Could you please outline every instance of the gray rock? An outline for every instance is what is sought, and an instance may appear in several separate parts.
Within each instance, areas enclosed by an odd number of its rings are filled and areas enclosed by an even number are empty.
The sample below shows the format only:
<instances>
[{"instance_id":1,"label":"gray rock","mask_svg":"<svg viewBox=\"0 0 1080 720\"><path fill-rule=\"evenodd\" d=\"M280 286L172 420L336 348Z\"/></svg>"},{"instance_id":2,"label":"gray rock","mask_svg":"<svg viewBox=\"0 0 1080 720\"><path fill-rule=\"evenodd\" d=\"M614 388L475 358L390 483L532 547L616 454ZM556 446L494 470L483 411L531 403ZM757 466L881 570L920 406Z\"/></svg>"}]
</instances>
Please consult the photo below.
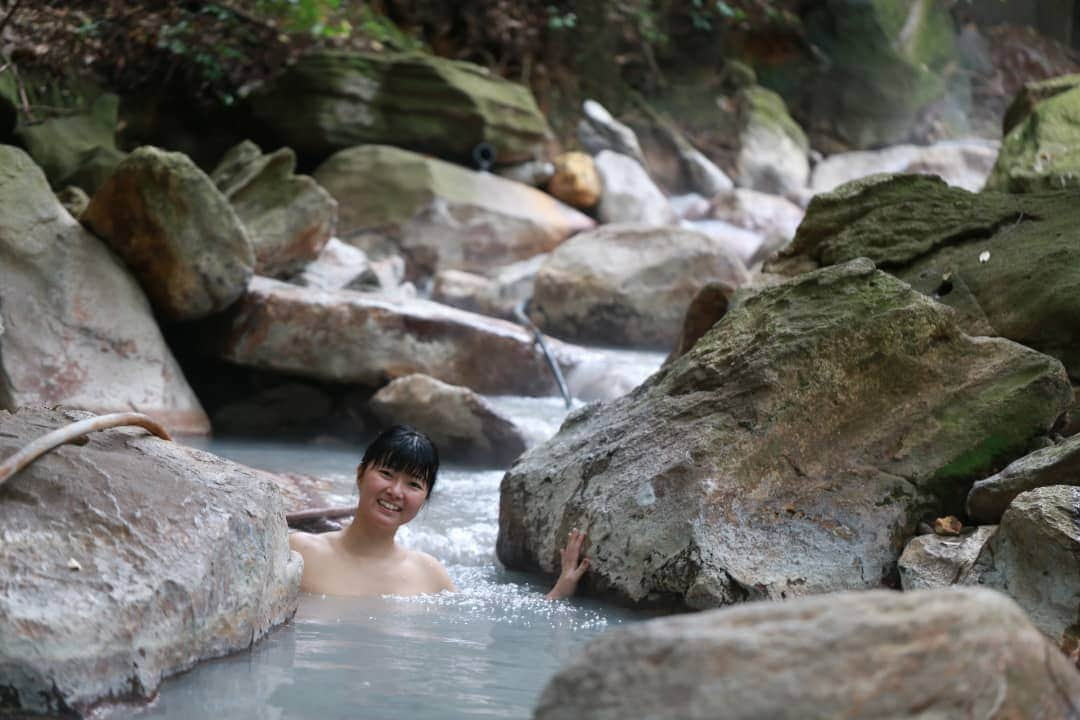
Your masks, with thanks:
<instances>
[{"instance_id":1,"label":"gray rock","mask_svg":"<svg viewBox=\"0 0 1080 720\"><path fill-rule=\"evenodd\" d=\"M643 167L648 165L637 137L631 128L615 119L606 108L594 100L588 99L583 102L583 116L577 128L578 139L584 149L592 155L597 155L604 151L609 151L632 158Z\"/></svg>"},{"instance_id":2,"label":"gray rock","mask_svg":"<svg viewBox=\"0 0 1080 720\"><path fill-rule=\"evenodd\" d=\"M542 254L526 260L493 270L486 276L454 270L444 270L436 274L433 284L431 298L436 301L468 311L515 321L515 308L533 296L535 277L548 255Z\"/></svg>"},{"instance_id":3,"label":"gray rock","mask_svg":"<svg viewBox=\"0 0 1080 720\"><path fill-rule=\"evenodd\" d=\"M86 192L79 187L71 185L66 187L62 190L56 193L57 199L73 218L79 219L89 205L90 199Z\"/></svg>"},{"instance_id":4,"label":"gray rock","mask_svg":"<svg viewBox=\"0 0 1080 720\"><path fill-rule=\"evenodd\" d=\"M555 165L547 161L530 161L522 163L499 167L494 171L499 175L509 180L540 188L546 185L555 174Z\"/></svg>"},{"instance_id":5,"label":"gray rock","mask_svg":"<svg viewBox=\"0 0 1080 720\"><path fill-rule=\"evenodd\" d=\"M636 623L603 634L556 674L541 695L534 717L538 720L657 718L748 720L803 720L807 718L889 719L968 718L1072 718L1080 705L1080 673L1033 628L1021 609L1004 596L987 590L958 589L902 593L880 591L839 594L780 603L756 603L748 606Z\"/></svg>"},{"instance_id":6,"label":"gray rock","mask_svg":"<svg viewBox=\"0 0 1080 720\"><path fill-rule=\"evenodd\" d=\"M1017 495L1036 488L1054 485L1080 485L1080 435L1075 435L1058 444L1038 450L1013 462L1000 472L976 482L967 496L966 508L969 516L980 522L997 522Z\"/></svg>"},{"instance_id":7,"label":"gray rock","mask_svg":"<svg viewBox=\"0 0 1080 720\"><path fill-rule=\"evenodd\" d=\"M247 230L255 254L257 274L279 278L292 275L316 258L334 232L337 219L337 202L310 177L294 174L296 162L295 154L287 147L265 155L253 142L245 141L228 151L210 177L228 199Z\"/></svg>"},{"instance_id":8,"label":"gray rock","mask_svg":"<svg viewBox=\"0 0 1080 720\"><path fill-rule=\"evenodd\" d=\"M972 571L973 579L980 584L1004 591L1020 605L1038 628L1076 660L1080 660L1080 488L1073 486L1053 486L1035 489L1017 496L1003 515L997 532L984 549Z\"/></svg>"},{"instance_id":9,"label":"gray rock","mask_svg":"<svg viewBox=\"0 0 1080 720\"><path fill-rule=\"evenodd\" d=\"M739 188L728 192L720 193L712 198L709 217L726 222L757 234L764 239L761 247L750 257L744 259L748 267L764 260L791 242L805 214L803 209L786 198L745 188Z\"/></svg>"},{"instance_id":10,"label":"gray rock","mask_svg":"<svg viewBox=\"0 0 1080 720\"><path fill-rule=\"evenodd\" d=\"M255 260L248 233L225 197L212 182L187 156L143 146L132 153L93 197L82 219L87 226L110 244L136 275L156 309L170 320L195 320L220 311L239 298L252 274Z\"/></svg>"},{"instance_id":11,"label":"gray rock","mask_svg":"<svg viewBox=\"0 0 1080 720\"><path fill-rule=\"evenodd\" d=\"M925 173L938 175L948 184L973 192L981 190L996 160L1000 141L974 139L942 141L928 146L898 145L877 150L840 153L826 158L814 166L810 182L811 189L815 194L829 192L850 181L880 173Z\"/></svg>"},{"instance_id":12,"label":"gray rock","mask_svg":"<svg viewBox=\"0 0 1080 720\"><path fill-rule=\"evenodd\" d=\"M710 203L708 199L695 193L691 193L683 195L669 197L669 202L672 208L680 219L693 220L698 220L704 218L708 213L710 209Z\"/></svg>"},{"instance_id":13,"label":"gray rock","mask_svg":"<svg viewBox=\"0 0 1080 720\"><path fill-rule=\"evenodd\" d=\"M923 589L941 588L971 583L970 573L979 555L996 530L996 526L981 526L957 536L941 536L931 533L915 537L907 545L898 562L901 585L905 591Z\"/></svg>"},{"instance_id":14,"label":"gray rock","mask_svg":"<svg viewBox=\"0 0 1080 720\"><path fill-rule=\"evenodd\" d=\"M107 247L83 228L57 201L40 169L22 150L0 145L0 321L7 329L0 343L0 407L10 409L29 404L62 404L95 412L140 411L149 414L175 432L202 433L209 431L208 419L163 338L143 291Z\"/></svg>"},{"instance_id":15,"label":"gray rock","mask_svg":"<svg viewBox=\"0 0 1080 720\"><path fill-rule=\"evenodd\" d=\"M680 156L691 187L693 191L709 197L734 189L734 183L720 168L701 152L692 147L681 148Z\"/></svg>"},{"instance_id":16,"label":"gray rock","mask_svg":"<svg viewBox=\"0 0 1080 720\"><path fill-rule=\"evenodd\" d=\"M190 669L196 662L247 648L296 612L302 561L288 549L282 501L268 475L177 444L149 437L142 430L124 429L91 434L85 446L66 445L45 456L0 487L0 571L5 589L0 595L0 678L4 687L0 711L21 717L38 713L86 715L96 703L149 701L163 677ZM14 415L0 411L0 454L5 456L56 427L87 415L69 411L24 409Z\"/></svg>"},{"instance_id":17,"label":"gray rock","mask_svg":"<svg viewBox=\"0 0 1080 720\"><path fill-rule=\"evenodd\" d=\"M520 429L485 400L469 389L448 384L422 374L415 374L395 379L371 398L369 408L383 425L398 423L408 424L428 434L439 449L440 457L468 464L507 467L526 449L526 441Z\"/></svg>"},{"instance_id":18,"label":"gray rock","mask_svg":"<svg viewBox=\"0 0 1080 720\"><path fill-rule=\"evenodd\" d=\"M299 274L289 281L295 284L325 290L375 290L380 288L382 284L366 254L361 250L332 237L324 246L317 258L305 266Z\"/></svg>"},{"instance_id":19,"label":"gray rock","mask_svg":"<svg viewBox=\"0 0 1080 720\"><path fill-rule=\"evenodd\" d=\"M780 236L767 237L753 230L749 230L724 220L702 219L698 220L683 220L679 227L708 236L740 260L747 268L751 268L761 260L772 255L776 248L785 244Z\"/></svg>"},{"instance_id":20,"label":"gray rock","mask_svg":"<svg viewBox=\"0 0 1080 720\"><path fill-rule=\"evenodd\" d=\"M638 223L657 226L674 225L679 220L663 193L655 184L639 162L628 156L605 150L596 155L595 165L601 179L602 190L596 216L604 223Z\"/></svg>"},{"instance_id":21,"label":"gray rock","mask_svg":"<svg viewBox=\"0 0 1080 720\"><path fill-rule=\"evenodd\" d=\"M360 146L334 154L313 173L316 179L339 201L339 238L351 244L360 244L357 239L366 234L378 234L388 239L409 262L411 279L448 268L477 272L519 261L549 251L575 232L593 227L595 221L539 190L487 173L474 172L442 161L388 146Z\"/></svg>"},{"instance_id":22,"label":"gray rock","mask_svg":"<svg viewBox=\"0 0 1080 720\"><path fill-rule=\"evenodd\" d=\"M1047 433L1072 398L1067 377L1059 361L1006 340L964 336L952 312L861 260L809 274L741 299L689 352L661 370L627 396L571 415L551 441L526 453L502 480L498 556L508 568L554 572L560 546L570 528L589 527L591 565L583 589L632 605L711 607L754 598L777 598L881 585L919 521L961 501L969 483L995 465L1022 455L1035 437Z\"/></svg>"},{"instance_id":23,"label":"gray rock","mask_svg":"<svg viewBox=\"0 0 1080 720\"><path fill-rule=\"evenodd\" d=\"M741 117L734 181L740 186L779 195L797 191L807 185L810 175L808 154L809 143L804 132L790 116L782 98L772 91L757 86L739 90L736 101Z\"/></svg>"},{"instance_id":24,"label":"gray rock","mask_svg":"<svg viewBox=\"0 0 1080 720\"><path fill-rule=\"evenodd\" d=\"M663 228L629 224L614 224L575 236L551 253L537 274L531 311L534 320L544 331L565 339L600 344L669 349L678 336L686 308L700 287L717 278L737 287L748 282L748 274L738 257L723 245L703 234L678 228Z\"/></svg>"}]
</instances>

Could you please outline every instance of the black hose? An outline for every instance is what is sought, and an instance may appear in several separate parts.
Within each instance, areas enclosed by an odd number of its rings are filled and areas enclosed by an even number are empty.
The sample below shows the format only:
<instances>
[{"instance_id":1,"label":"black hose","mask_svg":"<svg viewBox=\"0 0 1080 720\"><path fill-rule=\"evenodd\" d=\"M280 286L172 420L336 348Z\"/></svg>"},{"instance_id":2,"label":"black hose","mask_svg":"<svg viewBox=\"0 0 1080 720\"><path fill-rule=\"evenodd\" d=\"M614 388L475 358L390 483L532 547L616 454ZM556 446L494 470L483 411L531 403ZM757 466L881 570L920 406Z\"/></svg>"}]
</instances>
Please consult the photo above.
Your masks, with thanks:
<instances>
[{"instance_id":1,"label":"black hose","mask_svg":"<svg viewBox=\"0 0 1080 720\"><path fill-rule=\"evenodd\" d=\"M528 317L525 310L530 299L524 299L514 309L514 313L519 322L532 332L534 336L534 341L541 349L554 376L567 409L572 408L572 398L558 363L545 342L542 333Z\"/></svg>"}]
</instances>

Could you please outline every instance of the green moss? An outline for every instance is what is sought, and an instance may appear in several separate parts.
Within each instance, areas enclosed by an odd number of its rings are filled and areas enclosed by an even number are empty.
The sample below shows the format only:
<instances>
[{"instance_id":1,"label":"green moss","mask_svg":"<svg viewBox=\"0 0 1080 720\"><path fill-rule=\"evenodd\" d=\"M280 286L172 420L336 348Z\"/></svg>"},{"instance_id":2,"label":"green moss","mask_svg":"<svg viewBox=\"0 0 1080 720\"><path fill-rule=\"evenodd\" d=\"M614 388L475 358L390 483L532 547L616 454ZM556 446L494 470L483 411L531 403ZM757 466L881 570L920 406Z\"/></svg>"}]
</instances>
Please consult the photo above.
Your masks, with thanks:
<instances>
[{"instance_id":1,"label":"green moss","mask_svg":"<svg viewBox=\"0 0 1080 720\"><path fill-rule=\"evenodd\" d=\"M809 148L809 143L805 134L801 127L792 119L782 98L778 93L759 86L751 86L740 91L740 97L752 119L747 121L756 124L761 124L775 129L793 139L800 147Z\"/></svg>"},{"instance_id":2,"label":"green moss","mask_svg":"<svg viewBox=\"0 0 1080 720\"><path fill-rule=\"evenodd\" d=\"M1014 127L1004 139L997 160L986 185L987 189L1018 193L1023 193L1075 187L1080 187L1080 87L1056 95L1038 103L1024 121Z\"/></svg>"}]
</instances>

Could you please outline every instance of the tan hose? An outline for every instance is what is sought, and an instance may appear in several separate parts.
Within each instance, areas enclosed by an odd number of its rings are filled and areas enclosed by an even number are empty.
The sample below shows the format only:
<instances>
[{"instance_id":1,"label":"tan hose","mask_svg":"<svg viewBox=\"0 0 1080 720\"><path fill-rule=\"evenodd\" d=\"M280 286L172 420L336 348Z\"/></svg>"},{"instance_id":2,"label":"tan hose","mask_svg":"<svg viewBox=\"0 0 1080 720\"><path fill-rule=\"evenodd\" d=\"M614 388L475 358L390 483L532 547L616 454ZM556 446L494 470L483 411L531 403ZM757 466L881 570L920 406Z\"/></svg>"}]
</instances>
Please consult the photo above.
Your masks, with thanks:
<instances>
[{"instance_id":1,"label":"tan hose","mask_svg":"<svg viewBox=\"0 0 1080 720\"><path fill-rule=\"evenodd\" d=\"M122 426L138 426L165 440L172 439L164 427L146 415L133 412L126 412L97 416L73 423L57 429L31 442L0 464L0 485L43 455L60 446L78 439L91 432Z\"/></svg>"}]
</instances>

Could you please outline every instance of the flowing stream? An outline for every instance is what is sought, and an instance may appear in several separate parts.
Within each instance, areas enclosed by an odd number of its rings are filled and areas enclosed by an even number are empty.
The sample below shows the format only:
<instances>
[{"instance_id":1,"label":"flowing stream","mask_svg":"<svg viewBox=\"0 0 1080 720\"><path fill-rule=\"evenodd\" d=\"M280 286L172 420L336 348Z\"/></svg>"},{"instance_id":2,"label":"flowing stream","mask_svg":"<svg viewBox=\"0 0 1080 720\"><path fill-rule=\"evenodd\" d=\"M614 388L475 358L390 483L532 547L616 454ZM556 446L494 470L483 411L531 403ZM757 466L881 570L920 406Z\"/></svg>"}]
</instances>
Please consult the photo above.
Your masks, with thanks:
<instances>
[{"instance_id":1,"label":"flowing stream","mask_svg":"<svg viewBox=\"0 0 1080 720\"><path fill-rule=\"evenodd\" d=\"M434 494L418 517L397 535L403 544L431 553L445 564L460 592L414 598L379 597L359 599L304 595L295 619L246 651L205 663L162 684L158 700L144 709L119 711L115 716L146 718L314 719L361 718L368 720L408 718L417 720L472 717L529 718L543 687L558 668L581 650L586 641L607 629L642 616L587 601L551 602L542 599L550 580L506 571L495 560L501 470L475 470L451 466L442 468ZM354 471L363 449L329 445L214 439L193 444L250 466L318 475L333 481L333 503L355 501ZM552 436L567 413L559 398L489 397L535 441ZM662 362L662 354L605 351L643 379Z\"/></svg>"}]
</instances>

